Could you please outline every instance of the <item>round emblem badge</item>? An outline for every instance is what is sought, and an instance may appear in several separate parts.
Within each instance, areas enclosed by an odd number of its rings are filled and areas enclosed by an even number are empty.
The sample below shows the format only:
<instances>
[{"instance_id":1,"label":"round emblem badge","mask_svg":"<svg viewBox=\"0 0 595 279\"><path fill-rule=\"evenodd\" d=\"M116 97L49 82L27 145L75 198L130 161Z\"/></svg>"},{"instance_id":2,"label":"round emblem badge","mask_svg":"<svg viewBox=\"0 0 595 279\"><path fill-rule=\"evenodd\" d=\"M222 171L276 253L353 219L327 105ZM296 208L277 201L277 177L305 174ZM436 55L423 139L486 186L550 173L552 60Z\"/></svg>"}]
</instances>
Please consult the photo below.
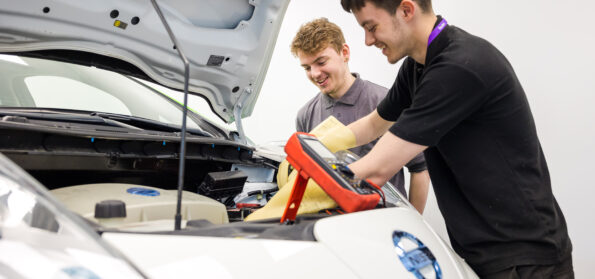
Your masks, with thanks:
<instances>
[{"instance_id":1,"label":"round emblem badge","mask_svg":"<svg viewBox=\"0 0 595 279\"><path fill-rule=\"evenodd\" d=\"M431 278L442 279L442 273L439 265L431 251L416 237L406 232L400 231L393 231L393 241L395 248L395 250L401 262L405 268L419 279Z\"/></svg>"}]
</instances>

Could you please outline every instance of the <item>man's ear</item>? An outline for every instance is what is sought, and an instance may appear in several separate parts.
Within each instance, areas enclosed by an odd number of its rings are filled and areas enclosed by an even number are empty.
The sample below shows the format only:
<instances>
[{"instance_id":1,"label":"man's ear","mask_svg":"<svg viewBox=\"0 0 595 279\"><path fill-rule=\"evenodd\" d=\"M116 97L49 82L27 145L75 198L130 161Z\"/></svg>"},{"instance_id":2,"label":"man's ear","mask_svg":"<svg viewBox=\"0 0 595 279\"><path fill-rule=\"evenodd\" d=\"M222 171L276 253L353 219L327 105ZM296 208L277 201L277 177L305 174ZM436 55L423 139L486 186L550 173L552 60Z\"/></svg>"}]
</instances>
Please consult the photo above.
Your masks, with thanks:
<instances>
[{"instance_id":1,"label":"man's ear","mask_svg":"<svg viewBox=\"0 0 595 279\"><path fill-rule=\"evenodd\" d=\"M341 51L340 53L344 60L344 62L348 62L350 57L350 50L349 46L345 43L344 43L341 49Z\"/></svg>"},{"instance_id":2,"label":"man's ear","mask_svg":"<svg viewBox=\"0 0 595 279\"><path fill-rule=\"evenodd\" d=\"M403 0L397 9L397 14L401 13L402 16L405 21L408 21L412 19L414 14L416 11L416 7L412 0Z\"/></svg>"}]
</instances>

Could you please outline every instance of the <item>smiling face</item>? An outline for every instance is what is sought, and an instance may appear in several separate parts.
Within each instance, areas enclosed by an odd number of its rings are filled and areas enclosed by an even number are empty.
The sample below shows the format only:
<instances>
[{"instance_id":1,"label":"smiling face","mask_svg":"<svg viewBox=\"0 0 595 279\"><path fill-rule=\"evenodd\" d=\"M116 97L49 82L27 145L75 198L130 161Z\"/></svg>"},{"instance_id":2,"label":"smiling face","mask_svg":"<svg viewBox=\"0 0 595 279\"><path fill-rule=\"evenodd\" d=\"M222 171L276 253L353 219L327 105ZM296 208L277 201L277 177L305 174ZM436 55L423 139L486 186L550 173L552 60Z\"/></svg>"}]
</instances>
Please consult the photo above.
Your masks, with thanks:
<instances>
[{"instance_id":1,"label":"smiling face","mask_svg":"<svg viewBox=\"0 0 595 279\"><path fill-rule=\"evenodd\" d=\"M399 17L400 13L404 13L400 5L395 14L390 14L386 10L379 8L369 1L361 9L352 11L360 26L364 27L365 35L365 44L369 46L375 46L382 50L383 55L387 57L389 63L394 64L404 57L410 54L413 44L413 40L410 40L410 31L404 26L406 25L402 17Z\"/></svg>"},{"instance_id":2,"label":"smiling face","mask_svg":"<svg viewBox=\"0 0 595 279\"><path fill-rule=\"evenodd\" d=\"M345 94L352 84L354 79L350 72L348 66L349 52L349 48L345 43L338 53L333 47L329 46L314 54L307 54L301 51L297 53L301 65L304 69L309 80L313 82L318 87L322 93L327 95L334 99L338 99Z\"/></svg>"}]
</instances>

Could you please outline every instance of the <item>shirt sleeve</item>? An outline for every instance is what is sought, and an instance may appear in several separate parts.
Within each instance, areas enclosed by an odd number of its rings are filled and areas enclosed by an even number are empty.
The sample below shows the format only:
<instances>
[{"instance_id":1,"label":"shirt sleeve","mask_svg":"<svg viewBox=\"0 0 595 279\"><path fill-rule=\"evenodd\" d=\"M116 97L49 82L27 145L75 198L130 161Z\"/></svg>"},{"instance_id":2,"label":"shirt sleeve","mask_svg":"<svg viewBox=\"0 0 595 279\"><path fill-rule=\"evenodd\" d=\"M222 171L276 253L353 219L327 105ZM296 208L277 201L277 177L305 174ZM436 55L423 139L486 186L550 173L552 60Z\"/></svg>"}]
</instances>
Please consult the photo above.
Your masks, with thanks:
<instances>
[{"instance_id":1,"label":"shirt sleeve","mask_svg":"<svg viewBox=\"0 0 595 279\"><path fill-rule=\"evenodd\" d=\"M425 159L423 152L417 155L410 161L405 165L407 167L408 171L414 173L421 172L427 170L427 167Z\"/></svg>"},{"instance_id":2,"label":"shirt sleeve","mask_svg":"<svg viewBox=\"0 0 595 279\"><path fill-rule=\"evenodd\" d=\"M386 96L378 105L377 110L380 116L387 121L397 121L399 116L405 108L411 105L412 101L411 97L412 93L409 88L408 84L412 83L411 71L413 71L413 67L415 63L411 58L407 58L400 69L393 85L389 90Z\"/></svg>"},{"instance_id":3,"label":"shirt sleeve","mask_svg":"<svg viewBox=\"0 0 595 279\"><path fill-rule=\"evenodd\" d=\"M304 132L304 130L302 122L301 122L299 117L300 116L296 117L296 131L299 132Z\"/></svg>"},{"instance_id":4,"label":"shirt sleeve","mask_svg":"<svg viewBox=\"0 0 595 279\"><path fill-rule=\"evenodd\" d=\"M397 136L407 141L426 146L435 146L443 136L457 125L482 107L488 96L488 91L480 78L473 72L460 65L443 63L432 66L427 71L417 88L410 107L403 109L396 123L388 130Z\"/></svg>"},{"instance_id":5,"label":"shirt sleeve","mask_svg":"<svg viewBox=\"0 0 595 279\"><path fill-rule=\"evenodd\" d=\"M296 131L299 132L308 132L310 131L306 131L306 123L305 107L302 107L298 112L296 118Z\"/></svg>"}]
</instances>

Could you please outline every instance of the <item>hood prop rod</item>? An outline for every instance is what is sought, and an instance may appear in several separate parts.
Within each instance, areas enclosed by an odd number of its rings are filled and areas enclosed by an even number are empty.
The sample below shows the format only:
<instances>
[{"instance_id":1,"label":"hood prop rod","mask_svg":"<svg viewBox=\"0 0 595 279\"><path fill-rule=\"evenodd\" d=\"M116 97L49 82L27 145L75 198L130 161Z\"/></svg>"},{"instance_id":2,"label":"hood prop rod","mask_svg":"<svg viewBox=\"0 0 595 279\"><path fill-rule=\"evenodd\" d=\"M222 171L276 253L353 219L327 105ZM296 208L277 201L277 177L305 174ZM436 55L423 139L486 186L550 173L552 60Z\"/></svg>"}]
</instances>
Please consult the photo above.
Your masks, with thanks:
<instances>
[{"instance_id":1,"label":"hood prop rod","mask_svg":"<svg viewBox=\"0 0 595 279\"><path fill-rule=\"evenodd\" d=\"M182 196L184 181L186 146L186 128L188 94L189 74L189 61L183 53L182 48L178 42L166 20L161 10L155 0L150 0L154 8L159 16L161 21L174 45L184 65L184 94L182 128L181 132L180 153L177 194L177 200L176 209L174 230L181 230L181 210Z\"/></svg>"},{"instance_id":2,"label":"hood prop rod","mask_svg":"<svg viewBox=\"0 0 595 279\"><path fill-rule=\"evenodd\" d=\"M248 88L248 89L244 90L242 95L240 97L234 108L234 115L236 126L236 130L238 131L239 135L239 141L244 144L248 144L247 141L247 137L244 131L242 122L242 118L241 118L244 107L249 95L252 93L252 90Z\"/></svg>"}]
</instances>

